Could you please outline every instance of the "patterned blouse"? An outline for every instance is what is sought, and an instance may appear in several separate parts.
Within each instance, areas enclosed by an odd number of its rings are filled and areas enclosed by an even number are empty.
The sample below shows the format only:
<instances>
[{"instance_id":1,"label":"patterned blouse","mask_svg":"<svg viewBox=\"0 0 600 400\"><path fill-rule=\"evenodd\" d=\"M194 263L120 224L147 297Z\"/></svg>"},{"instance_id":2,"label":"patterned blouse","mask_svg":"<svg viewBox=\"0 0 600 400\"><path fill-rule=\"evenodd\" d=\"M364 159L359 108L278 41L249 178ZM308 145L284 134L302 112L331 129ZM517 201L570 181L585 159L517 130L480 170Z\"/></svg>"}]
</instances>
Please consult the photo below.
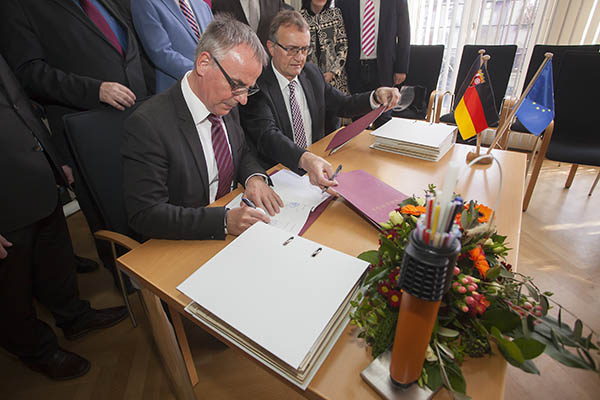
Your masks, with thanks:
<instances>
[{"instance_id":1,"label":"patterned blouse","mask_svg":"<svg viewBox=\"0 0 600 400\"><path fill-rule=\"evenodd\" d=\"M309 25L311 37L311 46L313 50L308 61L318 65L322 73L331 72L335 75L330 84L345 93L349 93L345 69L348 47L347 38L342 16L340 9L335 7L322 10L318 15L306 9L302 9L301 13Z\"/></svg>"}]
</instances>

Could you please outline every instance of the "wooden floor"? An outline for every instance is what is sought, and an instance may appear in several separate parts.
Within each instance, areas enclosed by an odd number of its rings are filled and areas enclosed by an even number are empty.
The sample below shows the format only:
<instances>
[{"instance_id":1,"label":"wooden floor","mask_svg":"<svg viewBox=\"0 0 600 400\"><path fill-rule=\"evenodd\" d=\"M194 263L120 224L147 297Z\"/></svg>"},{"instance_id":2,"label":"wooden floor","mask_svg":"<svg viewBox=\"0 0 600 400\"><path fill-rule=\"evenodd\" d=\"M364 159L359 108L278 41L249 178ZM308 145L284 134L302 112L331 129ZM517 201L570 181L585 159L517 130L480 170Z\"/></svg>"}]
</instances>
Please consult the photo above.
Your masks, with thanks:
<instances>
[{"instance_id":1,"label":"wooden floor","mask_svg":"<svg viewBox=\"0 0 600 400\"><path fill-rule=\"evenodd\" d=\"M592 197L586 196L599 169L581 167L570 190L562 189L570 166L546 161L528 211L524 214L518 267L520 272L533 276L540 287L555 292L554 298L567 308L573 310L600 333L600 187ZM81 399L115 400L120 399L174 399L159 360L137 297L133 295L132 302L140 325L134 329L128 321L73 342L67 342L58 331L60 345L87 358L92 362L92 369L86 376L72 381L55 382L30 371L9 354L0 351L0 399ZM198 399L302 399L299 394L264 371L196 327L186 326L200 379L195 389ZM506 390L506 399L598 399L600 395L600 379L597 375L563 367L553 361L542 358L537 364L542 376L529 375L509 366ZM78 276L82 297L90 300L95 307L106 307L123 303L108 273L103 269L93 273ZM96 258L89 232L81 215L77 213L68 219L76 252L80 255ZM48 322L52 319L41 309L40 315Z\"/></svg>"}]
</instances>

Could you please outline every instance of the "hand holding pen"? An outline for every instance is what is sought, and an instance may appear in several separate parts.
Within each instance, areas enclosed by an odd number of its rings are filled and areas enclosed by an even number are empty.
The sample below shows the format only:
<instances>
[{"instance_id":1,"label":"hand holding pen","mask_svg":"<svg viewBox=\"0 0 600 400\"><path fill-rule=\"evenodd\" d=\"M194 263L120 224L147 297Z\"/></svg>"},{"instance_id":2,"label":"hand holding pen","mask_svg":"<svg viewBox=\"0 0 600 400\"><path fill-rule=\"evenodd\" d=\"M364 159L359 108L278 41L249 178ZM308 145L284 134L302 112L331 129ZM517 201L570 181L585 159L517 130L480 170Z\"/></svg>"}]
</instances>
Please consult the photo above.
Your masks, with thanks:
<instances>
[{"instance_id":1,"label":"hand holding pen","mask_svg":"<svg viewBox=\"0 0 600 400\"><path fill-rule=\"evenodd\" d=\"M331 181L334 181L337 176L341 170L343 165L339 164L332 176L330 178ZM322 194L330 188L326 186L322 189Z\"/></svg>"}]
</instances>

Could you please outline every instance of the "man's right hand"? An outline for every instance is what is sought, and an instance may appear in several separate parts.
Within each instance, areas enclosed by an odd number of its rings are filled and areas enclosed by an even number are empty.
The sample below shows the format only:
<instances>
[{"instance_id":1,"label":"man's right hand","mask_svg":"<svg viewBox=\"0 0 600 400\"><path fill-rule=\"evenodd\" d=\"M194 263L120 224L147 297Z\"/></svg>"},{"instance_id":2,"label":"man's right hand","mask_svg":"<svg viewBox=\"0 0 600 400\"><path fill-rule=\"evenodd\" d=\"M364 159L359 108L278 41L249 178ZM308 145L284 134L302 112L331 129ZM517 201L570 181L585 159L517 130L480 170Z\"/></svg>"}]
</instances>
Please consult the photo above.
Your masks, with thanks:
<instances>
[{"instance_id":1,"label":"man's right hand","mask_svg":"<svg viewBox=\"0 0 600 400\"><path fill-rule=\"evenodd\" d=\"M238 236L255 223L259 221L262 221L268 224L270 222L270 218L265 213L258 209L256 209L246 206L235 208L233 208L228 211L226 216L227 222L227 230L229 234Z\"/></svg>"},{"instance_id":2,"label":"man's right hand","mask_svg":"<svg viewBox=\"0 0 600 400\"><path fill-rule=\"evenodd\" d=\"M7 240L1 235L0 236L0 259L5 259L8 255L6 248L12 246L12 243Z\"/></svg>"},{"instance_id":3,"label":"man's right hand","mask_svg":"<svg viewBox=\"0 0 600 400\"><path fill-rule=\"evenodd\" d=\"M100 101L106 103L119 110L122 111L134 105L136 98L135 94L127 87L117 82L104 82L100 85L99 96Z\"/></svg>"}]
</instances>

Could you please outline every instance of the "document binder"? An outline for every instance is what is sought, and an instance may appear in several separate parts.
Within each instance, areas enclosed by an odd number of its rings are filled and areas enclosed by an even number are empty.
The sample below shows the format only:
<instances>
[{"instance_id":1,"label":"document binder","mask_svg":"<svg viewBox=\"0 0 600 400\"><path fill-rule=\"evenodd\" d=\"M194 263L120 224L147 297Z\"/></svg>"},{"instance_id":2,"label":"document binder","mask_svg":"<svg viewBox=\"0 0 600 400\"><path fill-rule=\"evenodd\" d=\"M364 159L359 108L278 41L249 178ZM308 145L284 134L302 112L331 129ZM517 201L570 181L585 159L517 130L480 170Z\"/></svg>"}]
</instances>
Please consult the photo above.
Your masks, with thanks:
<instances>
[{"instance_id":1,"label":"document binder","mask_svg":"<svg viewBox=\"0 0 600 400\"><path fill-rule=\"evenodd\" d=\"M358 293L359 282L369 263L260 222L255 224L218 253L177 287L182 292L194 301L185 310L205 325L262 363L302 389L306 388L343 330L349 321L350 300Z\"/></svg>"}]
</instances>

